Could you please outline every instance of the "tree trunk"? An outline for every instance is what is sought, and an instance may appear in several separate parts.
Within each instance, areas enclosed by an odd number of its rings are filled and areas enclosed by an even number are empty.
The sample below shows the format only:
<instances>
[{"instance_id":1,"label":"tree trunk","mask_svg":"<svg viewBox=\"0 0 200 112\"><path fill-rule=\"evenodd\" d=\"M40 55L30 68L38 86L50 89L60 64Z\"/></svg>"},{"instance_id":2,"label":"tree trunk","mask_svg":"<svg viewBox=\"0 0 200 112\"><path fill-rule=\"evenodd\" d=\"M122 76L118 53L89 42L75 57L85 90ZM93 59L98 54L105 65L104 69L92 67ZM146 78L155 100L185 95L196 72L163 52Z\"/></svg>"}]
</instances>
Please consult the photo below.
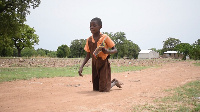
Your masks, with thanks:
<instances>
[{"instance_id":1,"label":"tree trunk","mask_svg":"<svg viewBox=\"0 0 200 112\"><path fill-rule=\"evenodd\" d=\"M21 51L21 50L23 50L18 48L18 57L21 57Z\"/></svg>"}]
</instances>

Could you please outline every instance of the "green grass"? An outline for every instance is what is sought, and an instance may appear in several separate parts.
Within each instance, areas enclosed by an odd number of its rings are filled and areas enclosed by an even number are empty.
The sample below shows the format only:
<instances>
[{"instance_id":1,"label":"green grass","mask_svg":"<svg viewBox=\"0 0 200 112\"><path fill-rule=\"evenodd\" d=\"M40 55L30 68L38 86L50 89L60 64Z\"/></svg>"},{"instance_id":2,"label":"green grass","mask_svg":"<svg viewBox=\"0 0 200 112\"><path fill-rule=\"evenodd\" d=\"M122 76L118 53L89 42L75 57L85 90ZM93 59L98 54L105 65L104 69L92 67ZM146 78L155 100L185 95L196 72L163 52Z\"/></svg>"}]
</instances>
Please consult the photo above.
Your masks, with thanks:
<instances>
[{"instance_id":1,"label":"green grass","mask_svg":"<svg viewBox=\"0 0 200 112\"><path fill-rule=\"evenodd\" d=\"M21 80L27 80L33 78L42 78L59 77L73 77L78 76L79 65L75 65L71 67L60 67L56 68L50 67L18 67L4 68L0 68L0 82L10 81ZM129 71L134 71L141 70L146 68L148 67L130 66L120 66L122 67L113 66L112 68L111 66L112 72L113 73L115 73ZM92 72L92 71L91 67L84 67L83 72L83 74L91 74Z\"/></svg>"},{"instance_id":2,"label":"green grass","mask_svg":"<svg viewBox=\"0 0 200 112\"><path fill-rule=\"evenodd\" d=\"M25 80L33 78L42 78L59 77L71 77L78 76L78 66L75 66L71 67L60 67L56 68L48 67L33 67L29 68L27 67L23 67L13 68L15 67L9 68L0 68L0 82L10 81L19 80ZM85 67L83 73L84 74L89 74L90 70L90 67Z\"/></svg>"},{"instance_id":3,"label":"green grass","mask_svg":"<svg viewBox=\"0 0 200 112\"><path fill-rule=\"evenodd\" d=\"M197 62L193 64L196 66L200 66L200 61L199 63Z\"/></svg>"},{"instance_id":4,"label":"green grass","mask_svg":"<svg viewBox=\"0 0 200 112\"><path fill-rule=\"evenodd\" d=\"M119 66L112 66L111 68L111 72L114 73L124 72L129 71L139 71L150 67L146 66L123 66L117 67Z\"/></svg>"},{"instance_id":5,"label":"green grass","mask_svg":"<svg viewBox=\"0 0 200 112\"><path fill-rule=\"evenodd\" d=\"M132 111L137 112L145 111L156 112L199 112L200 110L200 100L196 97L200 97L200 81L196 81L185 84L186 85L173 89L167 91L173 94L172 95L164 97L165 98L156 99L153 103L149 104L139 105L133 107L134 110Z\"/></svg>"}]
</instances>

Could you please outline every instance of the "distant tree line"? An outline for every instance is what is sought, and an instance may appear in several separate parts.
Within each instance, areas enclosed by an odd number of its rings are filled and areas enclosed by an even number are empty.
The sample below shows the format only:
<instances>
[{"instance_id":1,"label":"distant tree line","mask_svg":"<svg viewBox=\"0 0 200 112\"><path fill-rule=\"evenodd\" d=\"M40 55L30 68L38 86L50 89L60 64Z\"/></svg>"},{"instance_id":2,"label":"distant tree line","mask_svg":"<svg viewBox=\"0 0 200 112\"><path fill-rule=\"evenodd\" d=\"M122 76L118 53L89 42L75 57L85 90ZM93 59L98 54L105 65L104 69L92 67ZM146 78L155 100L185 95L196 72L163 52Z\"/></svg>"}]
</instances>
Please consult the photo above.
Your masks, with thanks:
<instances>
[{"instance_id":1,"label":"distant tree line","mask_svg":"<svg viewBox=\"0 0 200 112\"><path fill-rule=\"evenodd\" d=\"M86 53L84 49L86 43L86 39L76 39L72 41L69 47L66 45L62 45L58 47L56 51L51 51L44 49L40 48L36 50L32 47L25 47L21 52L21 56L26 57L31 57L36 56L43 57L53 57L66 58L64 57L73 58L81 58L86 56ZM113 33L103 32L103 33L108 35L115 43L117 45L115 45L118 50L117 54L111 55L111 58L135 58L135 60L138 56L140 49L138 45L129 40L127 40L124 32L119 32ZM10 56L18 56L18 50L14 47L12 51L13 51L12 55L7 55Z\"/></svg>"},{"instance_id":2,"label":"distant tree line","mask_svg":"<svg viewBox=\"0 0 200 112\"><path fill-rule=\"evenodd\" d=\"M131 59L132 58L137 59L138 56L140 51L141 51L140 47L136 44L131 41L132 40L127 40L127 39L124 32L117 32L113 34L114 33L103 32L106 34L113 40L118 51L116 54L111 55L111 58L127 58Z\"/></svg>"},{"instance_id":3,"label":"distant tree line","mask_svg":"<svg viewBox=\"0 0 200 112\"><path fill-rule=\"evenodd\" d=\"M36 50L32 47L24 47L21 51L21 56L26 57L49 57L56 58L54 57L63 58L67 58L65 57L72 58L81 58L85 57L86 53L84 49L86 43L86 39L76 39L72 41L69 47L67 46L69 45L62 45L58 47L56 51L52 51L45 49L40 48ZM187 59L186 58L186 56L189 56L191 60L192 59L196 60L200 60L200 39L199 39L194 43L190 45L189 43L180 43L182 42L178 39L169 37L166 41L163 41L163 48L158 50L155 49L157 48L152 48L150 49L160 53L160 55L162 55L167 51L179 51L177 52L183 54L183 60ZM127 39L124 32L120 32L112 33L104 32L102 33L106 34L113 40L118 51L116 54L111 55L111 58L115 59L118 58L126 58L133 59L131 58L137 59L140 51L140 49L138 45ZM13 56L17 57L18 55L18 49L15 47L13 47L11 51L13 52L8 52L6 56ZM1 56L5 56L3 55L1 54Z\"/></svg>"}]
</instances>

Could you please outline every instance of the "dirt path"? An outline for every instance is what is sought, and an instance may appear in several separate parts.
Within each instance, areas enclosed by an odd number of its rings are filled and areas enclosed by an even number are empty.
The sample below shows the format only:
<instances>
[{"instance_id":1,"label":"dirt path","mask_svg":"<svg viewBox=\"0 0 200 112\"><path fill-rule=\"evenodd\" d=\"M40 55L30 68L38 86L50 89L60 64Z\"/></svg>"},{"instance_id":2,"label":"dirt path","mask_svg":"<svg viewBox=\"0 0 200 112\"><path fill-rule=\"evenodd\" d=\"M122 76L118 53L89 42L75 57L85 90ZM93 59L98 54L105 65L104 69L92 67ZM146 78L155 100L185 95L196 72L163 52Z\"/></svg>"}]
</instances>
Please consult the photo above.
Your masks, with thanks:
<instances>
[{"instance_id":1,"label":"dirt path","mask_svg":"<svg viewBox=\"0 0 200 112\"><path fill-rule=\"evenodd\" d=\"M165 96L167 94L163 90L176 87L184 84L193 80L200 80L200 67L195 66L190 62L178 62L174 63L170 63L158 68L150 68L145 70L132 72L128 72L112 74L112 77L121 80L125 84L122 89L118 89L117 87L113 87L111 91L107 93L103 93L97 92L92 91L91 75L86 75L83 77L73 77L53 78L35 79L23 81L4 82L0 84L0 112L64 112L121 112L130 111L133 109L133 105L142 104L153 101L153 99Z\"/></svg>"}]
</instances>

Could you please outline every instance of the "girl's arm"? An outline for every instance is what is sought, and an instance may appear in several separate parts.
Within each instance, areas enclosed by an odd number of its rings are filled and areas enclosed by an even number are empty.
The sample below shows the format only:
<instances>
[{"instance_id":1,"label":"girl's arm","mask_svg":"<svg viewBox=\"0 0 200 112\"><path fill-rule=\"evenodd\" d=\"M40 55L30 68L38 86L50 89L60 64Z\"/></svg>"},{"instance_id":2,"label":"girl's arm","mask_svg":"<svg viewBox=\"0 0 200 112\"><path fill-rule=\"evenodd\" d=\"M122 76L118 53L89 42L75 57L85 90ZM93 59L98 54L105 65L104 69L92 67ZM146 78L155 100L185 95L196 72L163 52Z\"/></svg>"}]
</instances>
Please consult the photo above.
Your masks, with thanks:
<instances>
[{"instance_id":1,"label":"girl's arm","mask_svg":"<svg viewBox=\"0 0 200 112\"><path fill-rule=\"evenodd\" d=\"M78 75L83 77L82 73L84 65L87 63L90 58L90 52L87 52L87 54L82 64L79 69L78 73L80 74Z\"/></svg>"},{"instance_id":2,"label":"girl's arm","mask_svg":"<svg viewBox=\"0 0 200 112\"><path fill-rule=\"evenodd\" d=\"M112 47L111 50L103 48L102 47L102 52L105 54L112 54L117 53L117 51L116 47Z\"/></svg>"}]
</instances>

